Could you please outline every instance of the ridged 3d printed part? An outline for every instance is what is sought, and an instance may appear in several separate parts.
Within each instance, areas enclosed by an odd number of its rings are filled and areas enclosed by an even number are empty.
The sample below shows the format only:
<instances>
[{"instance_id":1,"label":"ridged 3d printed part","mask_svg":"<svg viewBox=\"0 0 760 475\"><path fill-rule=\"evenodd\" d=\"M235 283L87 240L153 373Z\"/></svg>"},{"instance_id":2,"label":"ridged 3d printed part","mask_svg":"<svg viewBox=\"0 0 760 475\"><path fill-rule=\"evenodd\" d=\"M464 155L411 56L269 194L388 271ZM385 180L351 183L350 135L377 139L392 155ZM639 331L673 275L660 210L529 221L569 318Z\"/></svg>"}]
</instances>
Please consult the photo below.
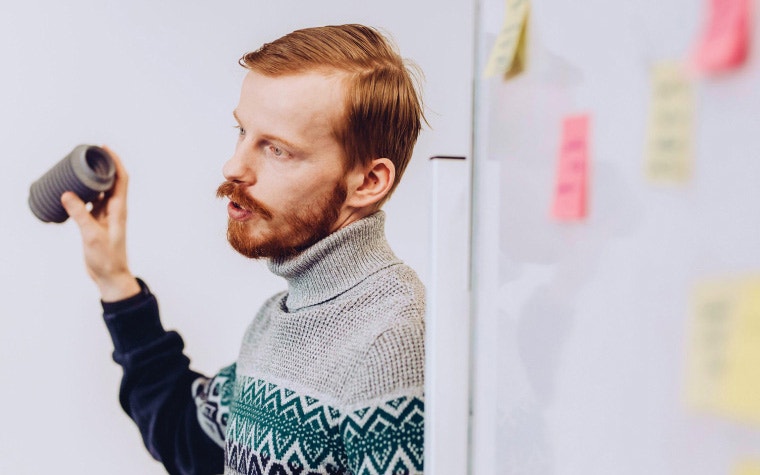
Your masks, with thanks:
<instances>
[{"instance_id":1,"label":"ridged 3d printed part","mask_svg":"<svg viewBox=\"0 0 760 475\"><path fill-rule=\"evenodd\" d=\"M112 187L115 179L115 164L107 151L100 147L91 145L79 145L70 153L30 186L29 205L33 213L42 221L60 223L66 221L68 214L63 207L60 201L61 195L66 191L73 191L87 204Z\"/></svg>"}]
</instances>

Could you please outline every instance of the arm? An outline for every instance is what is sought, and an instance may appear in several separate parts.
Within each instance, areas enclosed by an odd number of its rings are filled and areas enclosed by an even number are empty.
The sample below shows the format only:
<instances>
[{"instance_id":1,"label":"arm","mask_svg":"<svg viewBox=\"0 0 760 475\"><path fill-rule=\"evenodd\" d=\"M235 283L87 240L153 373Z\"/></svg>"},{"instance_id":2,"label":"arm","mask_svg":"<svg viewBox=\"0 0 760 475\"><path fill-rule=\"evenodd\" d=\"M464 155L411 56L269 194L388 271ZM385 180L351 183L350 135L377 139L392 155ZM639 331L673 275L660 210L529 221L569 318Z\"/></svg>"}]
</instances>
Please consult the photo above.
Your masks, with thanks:
<instances>
[{"instance_id":1,"label":"arm","mask_svg":"<svg viewBox=\"0 0 760 475\"><path fill-rule=\"evenodd\" d=\"M124 369L120 398L123 408L136 423L151 454L163 463L171 474L202 474L220 472L223 460L223 450L204 434L198 421L192 391L193 382L201 376L189 369L189 359L182 353L183 343L178 333L165 331L160 323L157 302L145 285L139 283L128 267L126 247L127 189L128 178L125 168L117 155L107 148L116 165L116 180L113 188L94 204L91 213L75 193L67 192L61 198L62 204L79 228L82 239L85 263L88 273L99 289L104 308L104 317L115 346L113 357Z\"/></svg>"},{"instance_id":2,"label":"arm","mask_svg":"<svg viewBox=\"0 0 760 475\"><path fill-rule=\"evenodd\" d=\"M125 411L137 424L146 447L154 458L162 463L170 474L213 474L222 472L224 455L223 448L210 438L199 422L199 414L193 396L193 386L205 385L205 377L189 369L189 360L183 353L183 341L176 332L165 331L160 323L157 301L145 284L139 281L141 290L138 295L113 303L103 303L105 321L114 343L113 358L124 370L120 391L120 402Z\"/></svg>"}]
</instances>

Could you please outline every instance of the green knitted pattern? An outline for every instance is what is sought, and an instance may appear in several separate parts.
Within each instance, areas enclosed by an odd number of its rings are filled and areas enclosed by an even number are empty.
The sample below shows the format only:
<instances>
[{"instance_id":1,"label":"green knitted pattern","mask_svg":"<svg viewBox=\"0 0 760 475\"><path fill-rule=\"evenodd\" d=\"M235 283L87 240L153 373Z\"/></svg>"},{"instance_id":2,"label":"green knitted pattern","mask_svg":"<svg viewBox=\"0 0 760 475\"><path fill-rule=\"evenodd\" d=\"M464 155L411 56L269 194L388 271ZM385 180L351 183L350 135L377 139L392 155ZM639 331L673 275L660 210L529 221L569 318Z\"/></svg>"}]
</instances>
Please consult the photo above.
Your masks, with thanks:
<instances>
[{"instance_id":1,"label":"green knitted pattern","mask_svg":"<svg viewBox=\"0 0 760 475\"><path fill-rule=\"evenodd\" d=\"M393 473L398 475L422 472L423 461L424 404L421 398L402 396L375 406L345 413L314 398L260 379L238 375L226 437L227 465L234 471L244 474L275 474L288 473L311 474L345 474L370 475Z\"/></svg>"},{"instance_id":2,"label":"green knitted pattern","mask_svg":"<svg viewBox=\"0 0 760 475\"><path fill-rule=\"evenodd\" d=\"M422 398L402 396L376 406L372 406L348 413L341 425L341 432L350 465L358 475L390 474L399 475L423 472L424 404Z\"/></svg>"}]
</instances>

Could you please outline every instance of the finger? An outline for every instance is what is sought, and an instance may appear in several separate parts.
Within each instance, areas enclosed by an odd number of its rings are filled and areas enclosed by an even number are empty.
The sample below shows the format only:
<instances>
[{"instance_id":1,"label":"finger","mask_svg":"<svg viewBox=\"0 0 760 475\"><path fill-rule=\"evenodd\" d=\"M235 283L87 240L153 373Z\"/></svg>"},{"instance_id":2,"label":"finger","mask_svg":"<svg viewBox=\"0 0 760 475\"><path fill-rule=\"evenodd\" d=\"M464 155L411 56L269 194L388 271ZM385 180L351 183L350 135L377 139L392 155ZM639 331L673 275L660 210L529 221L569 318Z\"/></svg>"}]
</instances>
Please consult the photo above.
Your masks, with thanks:
<instances>
[{"instance_id":1,"label":"finger","mask_svg":"<svg viewBox=\"0 0 760 475\"><path fill-rule=\"evenodd\" d=\"M90 213L96 220L98 220L107 214L107 206L109 197L108 193L101 193L101 195L92 201L92 209Z\"/></svg>"},{"instance_id":2,"label":"finger","mask_svg":"<svg viewBox=\"0 0 760 475\"><path fill-rule=\"evenodd\" d=\"M73 192L65 192L61 197L61 202L64 208L72 219L75 221L81 230L88 226L92 225L94 223L94 219L86 207L85 203Z\"/></svg>"},{"instance_id":3,"label":"finger","mask_svg":"<svg viewBox=\"0 0 760 475\"><path fill-rule=\"evenodd\" d=\"M107 146L103 145L102 148L112 157L116 170L116 176L114 186L109 192L108 198L115 196L126 196L128 180L128 174L119 156L111 149Z\"/></svg>"},{"instance_id":4,"label":"finger","mask_svg":"<svg viewBox=\"0 0 760 475\"><path fill-rule=\"evenodd\" d=\"M113 187L105 193L97 207L96 217L107 216L112 224L116 225L126 220L126 199L128 183L128 174L119 156L111 149L107 146L103 144L102 148L112 157L116 170L115 181Z\"/></svg>"}]
</instances>

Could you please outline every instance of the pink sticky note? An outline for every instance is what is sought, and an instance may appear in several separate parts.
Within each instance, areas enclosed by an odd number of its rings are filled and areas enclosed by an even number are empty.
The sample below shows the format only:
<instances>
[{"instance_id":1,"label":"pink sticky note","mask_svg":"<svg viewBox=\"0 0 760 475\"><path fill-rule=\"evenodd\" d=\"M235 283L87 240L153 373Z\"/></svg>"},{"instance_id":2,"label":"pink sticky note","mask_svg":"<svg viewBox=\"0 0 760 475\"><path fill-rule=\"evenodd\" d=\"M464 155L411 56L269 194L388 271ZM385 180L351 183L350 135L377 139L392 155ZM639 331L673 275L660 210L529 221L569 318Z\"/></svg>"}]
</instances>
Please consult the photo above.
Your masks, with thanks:
<instances>
[{"instance_id":1,"label":"pink sticky note","mask_svg":"<svg viewBox=\"0 0 760 475\"><path fill-rule=\"evenodd\" d=\"M750 0L710 0L708 18L703 35L694 54L693 62L697 70L707 73L715 73L727 71L741 66L746 60L749 53L751 21L751 7Z\"/></svg>"},{"instance_id":2,"label":"pink sticky note","mask_svg":"<svg viewBox=\"0 0 760 475\"><path fill-rule=\"evenodd\" d=\"M587 197L589 154L589 125L590 119L588 114L565 117L563 121L553 205L552 214L555 219L563 221L574 221L584 219L587 214Z\"/></svg>"}]
</instances>

